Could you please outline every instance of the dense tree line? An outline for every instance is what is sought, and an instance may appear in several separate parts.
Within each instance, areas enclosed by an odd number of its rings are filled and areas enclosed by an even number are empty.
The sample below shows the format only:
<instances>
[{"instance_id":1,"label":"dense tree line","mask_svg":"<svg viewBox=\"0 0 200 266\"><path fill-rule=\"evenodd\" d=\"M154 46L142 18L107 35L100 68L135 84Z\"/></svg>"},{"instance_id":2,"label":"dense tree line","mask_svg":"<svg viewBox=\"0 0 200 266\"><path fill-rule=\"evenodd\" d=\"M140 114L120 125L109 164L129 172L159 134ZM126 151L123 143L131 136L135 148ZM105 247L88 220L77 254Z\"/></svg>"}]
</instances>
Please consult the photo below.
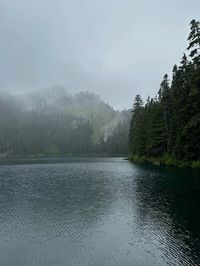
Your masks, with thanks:
<instances>
[{"instance_id":1,"label":"dense tree line","mask_svg":"<svg viewBox=\"0 0 200 266\"><path fill-rule=\"evenodd\" d=\"M148 98L146 103L144 104L140 95L136 96L133 106L132 117L130 125L129 140L130 151L133 156L144 157L156 157L169 156L178 160L187 161L200 159L200 21L192 20L190 24L190 33L188 38L189 44L188 48L189 54L188 59L185 53L183 56L179 66L175 65L173 69L172 81L170 82L167 73L164 77L157 95L155 98Z\"/></svg>"},{"instance_id":2,"label":"dense tree line","mask_svg":"<svg viewBox=\"0 0 200 266\"><path fill-rule=\"evenodd\" d=\"M30 155L34 156L43 155L52 155L87 154L124 154L128 153L128 130L130 121L129 112L125 111L124 118L109 135L105 137L103 132L101 137L97 139L97 131L99 127L96 117L94 118L89 115L88 118L76 114L60 111L54 107L47 110L41 109L28 110L22 108L18 105L16 100L8 95L0 95L0 157L15 156L25 156ZM102 111L106 113L106 109ZM103 104L101 108L103 109Z\"/></svg>"},{"instance_id":3,"label":"dense tree line","mask_svg":"<svg viewBox=\"0 0 200 266\"><path fill-rule=\"evenodd\" d=\"M126 111L122 111L124 118L115 128L111 135L110 135L105 139L103 141L103 139L96 145L95 149L97 153L102 154L100 153L110 154L121 155L119 154L127 155L128 153L129 148L128 144L129 140L129 128L131 116L129 110L124 110Z\"/></svg>"}]
</instances>

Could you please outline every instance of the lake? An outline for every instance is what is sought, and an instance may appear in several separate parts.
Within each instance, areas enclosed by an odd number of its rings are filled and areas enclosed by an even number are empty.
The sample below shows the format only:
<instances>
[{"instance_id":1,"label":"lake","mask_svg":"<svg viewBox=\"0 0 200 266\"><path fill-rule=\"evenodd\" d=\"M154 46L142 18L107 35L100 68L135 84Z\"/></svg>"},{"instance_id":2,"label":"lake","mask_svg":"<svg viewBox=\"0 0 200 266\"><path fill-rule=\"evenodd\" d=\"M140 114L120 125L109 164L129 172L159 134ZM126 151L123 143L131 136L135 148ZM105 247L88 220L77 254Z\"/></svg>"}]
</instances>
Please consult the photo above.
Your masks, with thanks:
<instances>
[{"instance_id":1,"label":"lake","mask_svg":"<svg viewBox=\"0 0 200 266\"><path fill-rule=\"evenodd\" d=\"M11 162L0 165L0 266L34 266L95 265L149 265L200 265L200 175L198 171L154 166L146 164L134 164L122 158L68 158L60 160L30 160Z\"/></svg>"}]
</instances>

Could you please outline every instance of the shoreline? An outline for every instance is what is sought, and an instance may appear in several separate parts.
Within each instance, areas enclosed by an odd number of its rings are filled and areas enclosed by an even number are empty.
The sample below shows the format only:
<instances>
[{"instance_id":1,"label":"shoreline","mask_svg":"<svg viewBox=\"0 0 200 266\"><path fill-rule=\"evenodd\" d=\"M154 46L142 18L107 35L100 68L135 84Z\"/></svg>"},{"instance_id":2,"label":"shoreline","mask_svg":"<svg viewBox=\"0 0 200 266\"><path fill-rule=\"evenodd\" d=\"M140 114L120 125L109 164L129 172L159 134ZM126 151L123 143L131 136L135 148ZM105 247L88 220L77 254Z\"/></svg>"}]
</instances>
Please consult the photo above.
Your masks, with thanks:
<instances>
[{"instance_id":1,"label":"shoreline","mask_svg":"<svg viewBox=\"0 0 200 266\"><path fill-rule=\"evenodd\" d=\"M177 160L178 159L171 157L173 156L165 155L161 157L151 157L134 155L130 155L129 154L128 159L133 162L142 163L147 162L157 166L163 166L172 167L185 168L196 169L200 169L200 160L195 161Z\"/></svg>"},{"instance_id":2,"label":"shoreline","mask_svg":"<svg viewBox=\"0 0 200 266\"><path fill-rule=\"evenodd\" d=\"M127 158L127 153L126 155L122 154L117 154L109 155L103 154L105 155L91 154L67 154L69 155L51 156L47 155L33 156L14 156L4 157L0 157L0 165L6 164L10 164L15 163L13 164L28 163L39 163L37 162L46 163L56 162L59 163L65 162L68 160L77 158L81 159L88 158Z\"/></svg>"}]
</instances>

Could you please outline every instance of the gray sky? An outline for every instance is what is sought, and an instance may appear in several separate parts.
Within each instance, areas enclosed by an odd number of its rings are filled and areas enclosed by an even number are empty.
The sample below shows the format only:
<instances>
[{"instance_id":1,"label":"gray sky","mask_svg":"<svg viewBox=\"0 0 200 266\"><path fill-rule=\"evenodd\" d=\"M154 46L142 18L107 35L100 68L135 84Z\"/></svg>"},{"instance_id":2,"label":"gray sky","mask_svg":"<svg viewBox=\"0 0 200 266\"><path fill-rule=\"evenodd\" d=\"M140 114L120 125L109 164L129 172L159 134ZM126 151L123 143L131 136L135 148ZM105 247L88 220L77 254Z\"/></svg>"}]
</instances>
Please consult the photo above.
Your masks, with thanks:
<instances>
[{"instance_id":1,"label":"gray sky","mask_svg":"<svg viewBox=\"0 0 200 266\"><path fill-rule=\"evenodd\" d=\"M198 20L200 12L200 0L74 0L0 0L0 90L22 92L58 84L65 86L71 92L86 90L92 91L98 94L116 108L130 108L135 95L139 93L146 99L148 95L154 96L165 73L170 73L174 64L179 62L187 46L187 39L189 32L189 22L194 18Z\"/></svg>"}]
</instances>

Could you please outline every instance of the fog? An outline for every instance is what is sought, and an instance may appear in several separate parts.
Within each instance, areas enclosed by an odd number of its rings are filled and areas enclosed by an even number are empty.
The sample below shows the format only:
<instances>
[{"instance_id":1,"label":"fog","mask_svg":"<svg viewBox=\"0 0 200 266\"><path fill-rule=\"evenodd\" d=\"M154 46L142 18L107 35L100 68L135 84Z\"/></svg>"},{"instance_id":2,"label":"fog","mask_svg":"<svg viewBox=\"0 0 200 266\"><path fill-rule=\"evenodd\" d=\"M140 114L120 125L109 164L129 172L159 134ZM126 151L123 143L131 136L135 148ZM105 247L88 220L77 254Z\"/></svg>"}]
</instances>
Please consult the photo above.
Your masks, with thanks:
<instances>
[{"instance_id":1,"label":"fog","mask_svg":"<svg viewBox=\"0 0 200 266\"><path fill-rule=\"evenodd\" d=\"M165 73L170 73L174 64L179 62L187 46L187 38L189 31L189 22L194 18L199 19L200 0L175 0L161 1L154 0L150 1L144 0L76 0L72 1L66 0L0 0L0 90L15 93L22 93L58 84L65 87L71 94L83 90L87 90L99 94L103 99L116 108L130 108L135 94L140 93L145 99L149 95L154 96Z\"/></svg>"}]
</instances>

